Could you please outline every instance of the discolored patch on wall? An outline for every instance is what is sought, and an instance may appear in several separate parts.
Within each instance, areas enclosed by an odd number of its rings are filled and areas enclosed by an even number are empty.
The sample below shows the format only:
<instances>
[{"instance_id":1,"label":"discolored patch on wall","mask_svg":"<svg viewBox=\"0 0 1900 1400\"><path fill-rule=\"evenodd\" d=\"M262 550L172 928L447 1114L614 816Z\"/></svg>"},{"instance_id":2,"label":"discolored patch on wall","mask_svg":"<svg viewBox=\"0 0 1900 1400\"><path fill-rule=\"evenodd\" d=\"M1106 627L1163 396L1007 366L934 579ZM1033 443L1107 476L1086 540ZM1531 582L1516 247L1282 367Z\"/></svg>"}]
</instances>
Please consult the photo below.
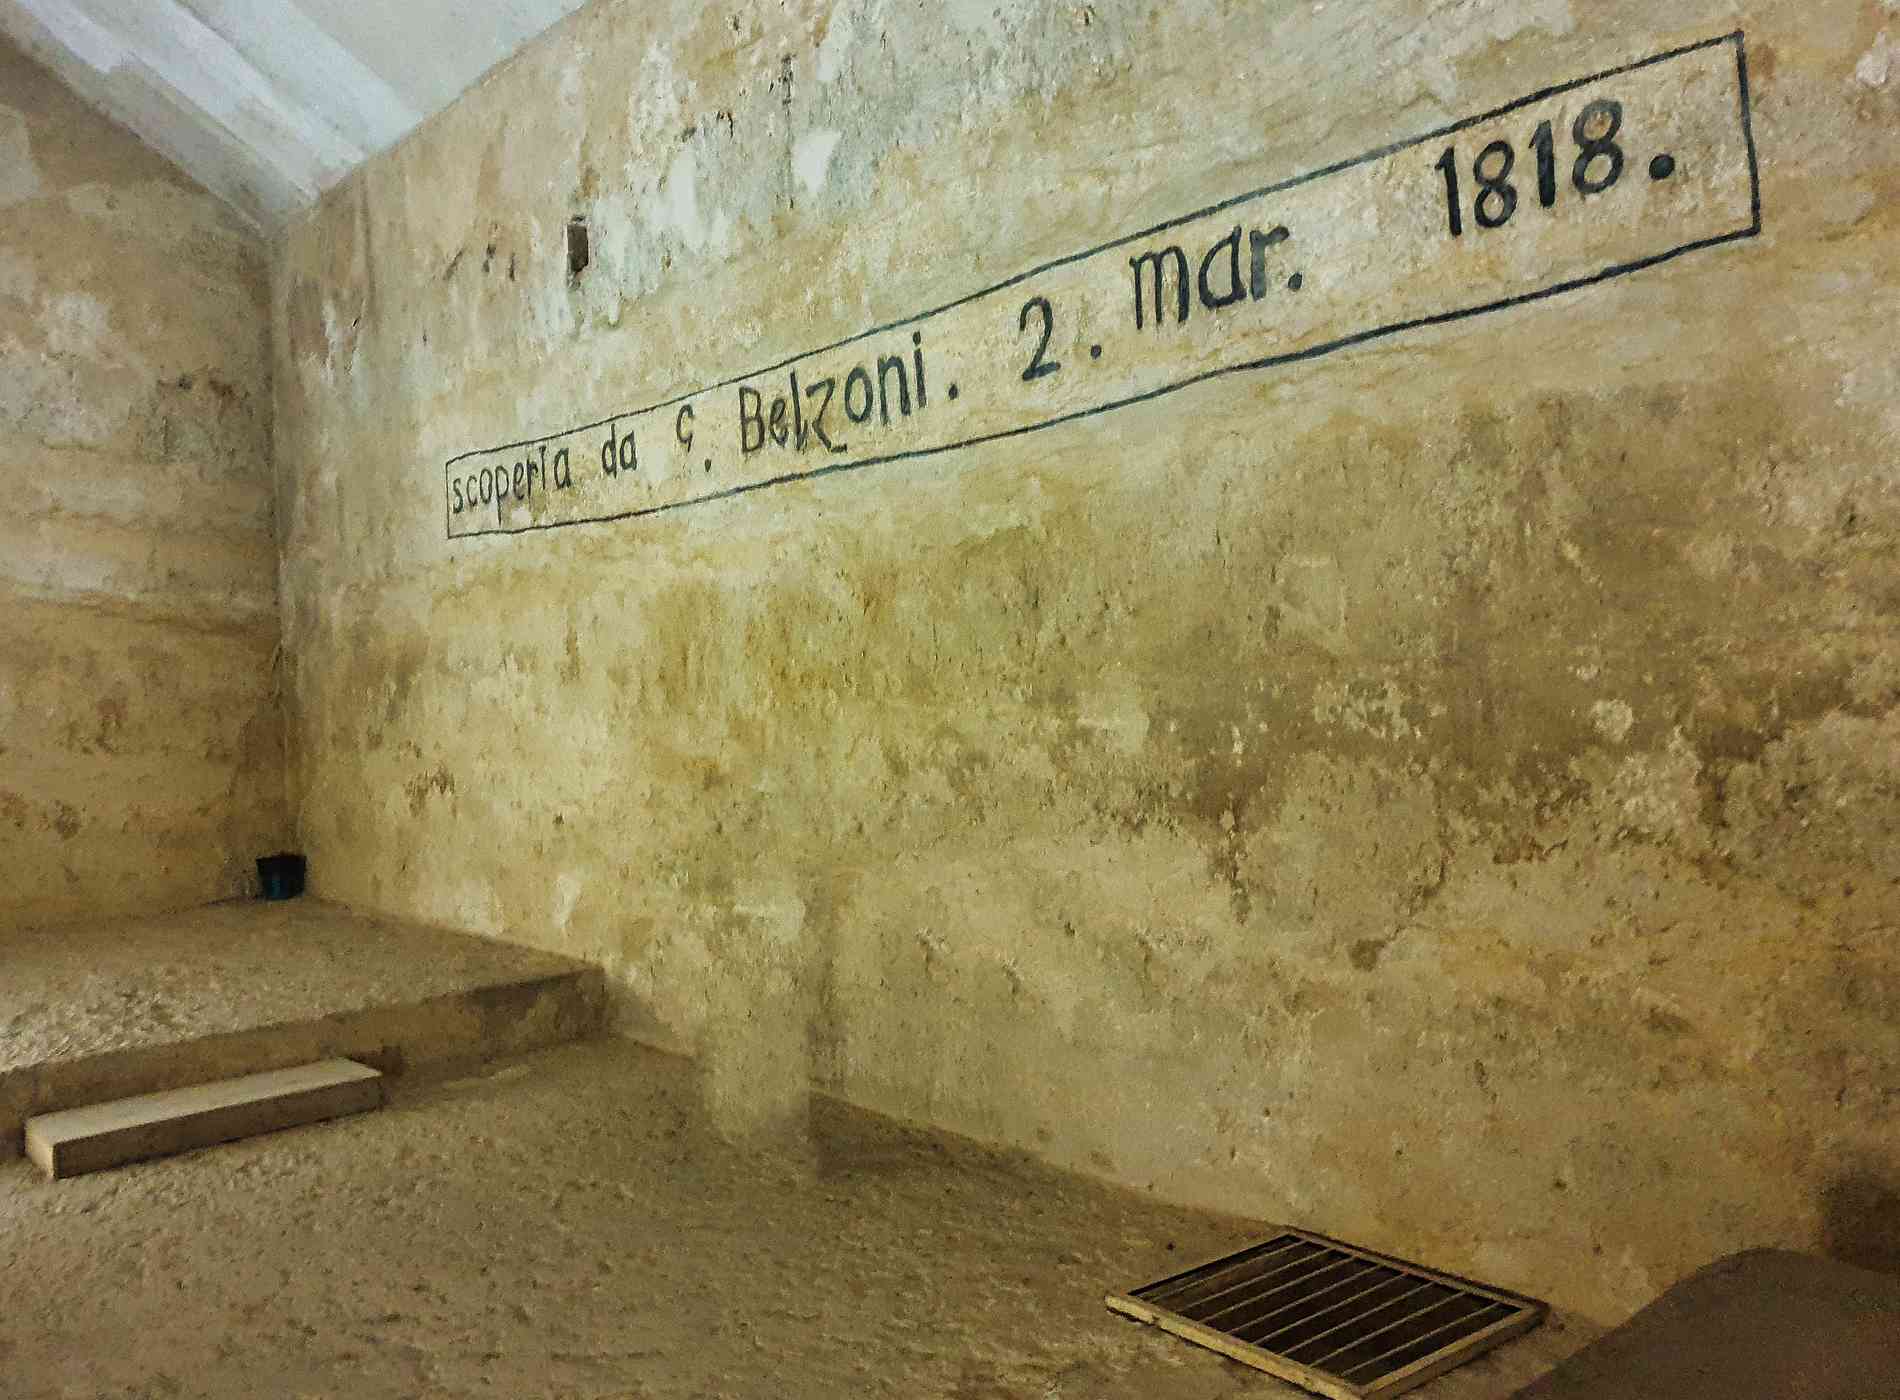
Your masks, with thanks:
<instances>
[{"instance_id":1,"label":"discolored patch on wall","mask_svg":"<svg viewBox=\"0 0 1900 1400\"><path fill-rule=\"evenodd\" d=\"M26 119L22 113L9 107L0 107L0 208L19 204L39 196L42 186L41 173L33 158L31 136Z\"/></svg>"},{"instance_id":2,"label":"discolored patch on wall","mask_svg":"<svg viewBox=\"0 0 1900 1400\"><path fill-rule=\"evenodd\" d=\"M1900 1181L1870 1173L1853 1173L1831 1180L1822 1191L1820 1204L1823 1218L1822 1246L1829 1256L1856 1266L1900 1275Z\"/></svg>"},{"instance_id":3,"label":"discolored patch on wall","mask_svg":"<svg viewBox=\"0 0 1900 1400\"><path fill-rule=\"evenodd\" d=\"M432 795L445 798L453 796L456 790L454 778L445 768L438 767L431 773L414 777L405 786L410 814L419 817Z\"/></svg>"}]
</instances>

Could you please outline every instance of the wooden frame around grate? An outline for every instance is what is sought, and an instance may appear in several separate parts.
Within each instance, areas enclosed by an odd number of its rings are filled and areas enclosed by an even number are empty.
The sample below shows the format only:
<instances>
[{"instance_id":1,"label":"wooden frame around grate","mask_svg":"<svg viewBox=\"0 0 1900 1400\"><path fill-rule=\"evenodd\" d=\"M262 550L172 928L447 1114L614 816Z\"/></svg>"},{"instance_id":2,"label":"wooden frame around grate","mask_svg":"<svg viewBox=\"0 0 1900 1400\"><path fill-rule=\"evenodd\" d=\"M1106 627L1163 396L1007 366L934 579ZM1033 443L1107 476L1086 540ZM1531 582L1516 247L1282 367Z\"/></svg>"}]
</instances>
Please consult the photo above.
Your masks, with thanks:
<instances>
[{"instance_id":1,"label":"wooden frame around grate","mask_svg":"<svg viewBox=\"0 0 1900 1400\"><path fill-rule=\"evenodd\" d=\"M1410 1390L1541 1324L1549 1312L1544 1303L1360 1248L1308 1231L1290 1228L1279 1231L1261 1243L1122 1294L1107 1295L1107 1307L1334 1400L1384 1400ZM1209 1324L1215 1316L1244 1306L1267 1305L1281 1292L1293 1296L1237 1328L1240 1332L1271 1324L1261 1341L1316 1325L1322 1329L1286 1347L1291 1354L1335 1344L1303 1361ZM1391 1333L1400 1343L1388 1349L1394 1364L1378 1371L1379 1355L1330 1371L1319 1361L1376 1347L1381 1332ZM1460 1298L1479 1305L1431 1331L1407 1338L1405 1324L1452 1305ZM1284 1277L1291 1281L1265 1287L1210 1314L1205 1306L1255 1284L1273 1285ZM1355 1302L1396 1286L1396 1295L1354 1311ZM1420 1306L1392 1320L1382 1315L1419 1296ZM1352 1329L1363 1315L1372 1331L1357 1336ZM1424 1350L1437 1334L1454 1333L1434 1349ZM1175 1308L1201 1311L1199 1319Z\"/></svg>"}]
</instances>

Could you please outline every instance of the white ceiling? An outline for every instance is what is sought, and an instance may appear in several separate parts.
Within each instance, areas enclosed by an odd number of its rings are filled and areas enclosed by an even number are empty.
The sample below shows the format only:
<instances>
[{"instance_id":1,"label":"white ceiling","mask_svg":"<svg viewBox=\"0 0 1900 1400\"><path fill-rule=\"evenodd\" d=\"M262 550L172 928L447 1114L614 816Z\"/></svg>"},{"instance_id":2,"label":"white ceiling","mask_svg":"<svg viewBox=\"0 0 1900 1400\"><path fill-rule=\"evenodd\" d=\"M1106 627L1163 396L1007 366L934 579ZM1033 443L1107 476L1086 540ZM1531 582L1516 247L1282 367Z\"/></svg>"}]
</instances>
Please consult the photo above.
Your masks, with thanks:
<instances>
[{"instance_id":1,"label":"white ceiling","mask_svg":"<svg viewBox=\"0 0 1900 1400\"><path fill-rule=\"evenodd\" d=\"M265 231L273 231L368 157L389 146L451 101L495 65L585 0L0 0L0 30L48 66L86 100L139 135Z\"/></svg>"}]
</instances>

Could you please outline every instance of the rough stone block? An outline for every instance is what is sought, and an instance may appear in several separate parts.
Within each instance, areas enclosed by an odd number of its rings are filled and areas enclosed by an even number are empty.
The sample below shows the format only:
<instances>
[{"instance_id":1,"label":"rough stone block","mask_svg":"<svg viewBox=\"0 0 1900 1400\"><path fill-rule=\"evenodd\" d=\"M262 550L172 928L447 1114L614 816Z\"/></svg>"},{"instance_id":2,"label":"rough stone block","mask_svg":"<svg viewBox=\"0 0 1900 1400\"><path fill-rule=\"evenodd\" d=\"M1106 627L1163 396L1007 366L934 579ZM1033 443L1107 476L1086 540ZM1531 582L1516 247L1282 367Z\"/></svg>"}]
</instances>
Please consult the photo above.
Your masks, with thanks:
<instances>
[{"instance_id":1,"label":"rough stone block","mask_svg":"<svg viewBox=\"0 0 1900 1400\"><path fill-rule=\"evenodd\" d=\"M57 1179L372 1109L384 1101L383 1076L377 1071L347 1059L332 1060L38 1116L26 1122L26 1154L51 1178Z\"/></svg>"}]
</instances>

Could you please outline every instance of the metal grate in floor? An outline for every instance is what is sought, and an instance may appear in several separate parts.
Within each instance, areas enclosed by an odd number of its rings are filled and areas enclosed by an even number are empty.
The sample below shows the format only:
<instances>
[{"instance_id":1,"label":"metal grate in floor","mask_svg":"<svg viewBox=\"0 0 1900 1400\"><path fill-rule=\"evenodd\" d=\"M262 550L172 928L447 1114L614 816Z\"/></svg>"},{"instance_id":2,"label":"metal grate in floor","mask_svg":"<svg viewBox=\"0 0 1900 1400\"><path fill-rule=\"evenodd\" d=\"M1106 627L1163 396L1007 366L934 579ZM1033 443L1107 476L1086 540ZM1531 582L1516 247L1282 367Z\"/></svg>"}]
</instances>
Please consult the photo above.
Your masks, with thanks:
<instances>
[{"instance_id":1,"label":"metal grate in floor","mask_svg":"<svg viewBox=\"0 0 1900 1400\"><path fill-rule=\"evenodd\" d=\"M1298 1230L1286 1230L1261 1244L1105 1301L1112 1310L1154 1325L1335 1400L1369 1400L1401 1394L1540 1324L1548 1312L1544 1304Z\"/></svg>"}]
</instances>

